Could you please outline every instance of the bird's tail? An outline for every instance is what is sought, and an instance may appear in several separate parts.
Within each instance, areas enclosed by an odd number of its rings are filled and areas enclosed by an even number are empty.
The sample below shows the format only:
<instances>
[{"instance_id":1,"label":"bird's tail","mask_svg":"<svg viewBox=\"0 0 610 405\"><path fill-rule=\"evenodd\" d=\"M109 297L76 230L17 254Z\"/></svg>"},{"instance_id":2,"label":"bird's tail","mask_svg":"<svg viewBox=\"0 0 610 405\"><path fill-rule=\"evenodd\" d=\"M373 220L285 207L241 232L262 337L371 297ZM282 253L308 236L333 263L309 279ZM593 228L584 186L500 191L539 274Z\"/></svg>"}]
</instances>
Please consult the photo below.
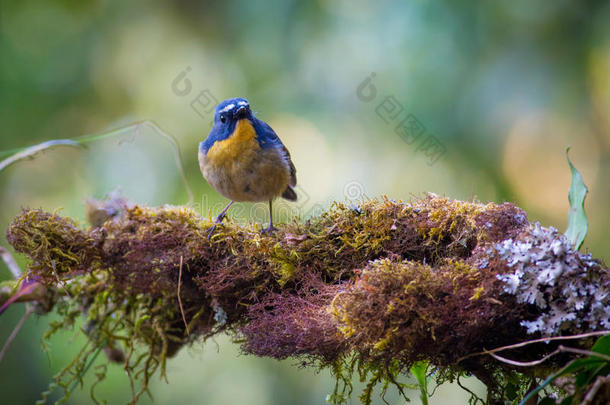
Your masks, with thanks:
<instances>
[{"instance_id":1,"label":"bird's tail","mask_svg":"<svg viewBox=\"0 0 610 405\"><path fill-rule=\"evenodd\" d=\"M296 201L297 199L297 195L293 188L291 186L287 186L287 187L283 193L282 196L284 198L291 201Z\"/></svg>"}]
</instances>

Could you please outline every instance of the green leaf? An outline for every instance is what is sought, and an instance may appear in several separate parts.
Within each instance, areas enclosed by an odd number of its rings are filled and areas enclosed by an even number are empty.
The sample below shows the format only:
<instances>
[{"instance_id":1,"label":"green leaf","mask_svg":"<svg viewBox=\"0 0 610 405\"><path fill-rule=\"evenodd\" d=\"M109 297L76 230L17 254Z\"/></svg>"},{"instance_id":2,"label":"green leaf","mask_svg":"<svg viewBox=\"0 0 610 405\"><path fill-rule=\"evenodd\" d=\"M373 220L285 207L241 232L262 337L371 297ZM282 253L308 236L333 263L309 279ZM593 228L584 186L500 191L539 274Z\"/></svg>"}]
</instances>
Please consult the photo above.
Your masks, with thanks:
<instances>
[{"instance_id":1,"label":"green leaf","mask_svg":"<svg viewBox=\"0 0 610 405\"><path fill-rule=\"evenodd\" d=\"M602 354L609 355L610 355L610 334L603 336L599 338L593 346L591 350L591 351Z\"/></svg>"},{"instance_id":2,"label":"green leaf","mask_svg":"<svg viewBox=\"0 0 610 405\"><path fill-rule=\"evenodd\" d=\"M510 400L510 401L514 401L517 397L519 393L519 387L516 383L509 382L507 385L505 390L506 398Z\"/></svg>"},{"instance_id":3,"label":"green leaf","mask_svg":"<svg viewBox=\"0 0 610 405\"><path fill-rule=\"evenodd\" d=\"M584 367L592 367L591 361L587 359L577 359L573 360L561 369L550 375L536 388L528 393L519 403L519 405L524 405L533 397L539 392L545 388L556 379L564 375L575 372L580 370ZM595 362L598 364L600 362Z\"/></svg>"},{"instance_id":4,"label":"green leaf","mask_svg":"<svg viewBox=\"0 0 610 405\"><path fill-rule=\"evenodd\" d=\"M582 370L591 370L596 368L605 363L605 360L601 359L597 357L588 356L588 357L576 359L571 362L568 367L564 369L560 376L566 375L571 373L575 373Z\"/></svg>"},{"instance_id":5,"label":"green leaf","mask_svg":"<svg viewBox=\"0 0 610 405\"><path fill-rule=\"evenodd\" d=\"M571 162L568 153L570 148L567 148L566 153L566 157L568 161L572 175L572 179L568 195L570 206L568 221L568 228L565 234L567 238L571 241L575 249L579 249L586 236L588 227L587 218L584 209L584 201L588 190L581 175Z\"/></svg>"},{"instance_id":6,"label":"green leaf","mask_svg":"<svg viewBox=\"0 0 610 405\"><path fill-rule=\"evenodd\" d=\"M415 377L418 383L420 390L420 398L422 402L422 405L428 405L428 390L427 386L428 382L426 375L428 366L428 363L424 361L419 361L412 366L410 370L411 374Z\"/></svg>"}]
</instances>

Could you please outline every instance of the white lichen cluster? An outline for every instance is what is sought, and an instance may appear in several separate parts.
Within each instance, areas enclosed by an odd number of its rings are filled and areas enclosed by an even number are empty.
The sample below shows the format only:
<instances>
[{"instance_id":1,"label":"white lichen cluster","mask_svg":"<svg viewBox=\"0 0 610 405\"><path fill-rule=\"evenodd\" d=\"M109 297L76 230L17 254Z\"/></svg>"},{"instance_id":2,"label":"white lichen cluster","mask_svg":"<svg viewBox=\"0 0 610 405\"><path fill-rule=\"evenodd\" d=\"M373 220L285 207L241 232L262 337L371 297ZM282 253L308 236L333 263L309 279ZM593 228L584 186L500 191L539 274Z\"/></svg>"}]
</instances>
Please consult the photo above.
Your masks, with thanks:
<instances>
[{"instance_id":1,"label":"white lichen cluster","mask_svg":"<svg viewBox=\"0 0 610 405\"><path fill-rule=\"evenodd\" d=\"M610 329L610 272L589 254L583 254L574 250L567 238L552 227L546 228L537 223L531 226L527 236L518 240L508 239L495 245L495 251L515 272L497 276L504 284L504 292L516 296L518 302L536 305L543 312L536 320L522 320L521 325L527 328L528 333L540 332L544 335L557 335L574 327L580 330ZM493 254L494 250L490 249L489 253Z\"/></svg>"}]
</instances>

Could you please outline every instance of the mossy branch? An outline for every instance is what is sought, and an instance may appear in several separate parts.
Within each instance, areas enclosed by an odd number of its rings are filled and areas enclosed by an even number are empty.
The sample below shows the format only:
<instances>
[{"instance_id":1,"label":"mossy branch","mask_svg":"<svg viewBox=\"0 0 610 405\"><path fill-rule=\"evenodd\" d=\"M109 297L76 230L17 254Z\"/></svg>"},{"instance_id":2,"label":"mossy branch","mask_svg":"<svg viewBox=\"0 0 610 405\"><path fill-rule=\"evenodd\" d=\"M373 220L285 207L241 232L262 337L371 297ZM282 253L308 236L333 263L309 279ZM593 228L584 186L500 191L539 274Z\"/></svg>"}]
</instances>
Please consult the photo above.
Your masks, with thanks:
<instances>
[{"instance_id":1,"label":"mossy branch","mask_svg":"<svg viewBox=\"0 0 610 405\"><path fill-rule=\"evenodd\" d=\"M38 210L24 210L7 229L7 238L14 248L30 258L25 280L44 286L44 307L47 311L55 307L64 317L64 326L72 324L79 313L86 313L88 336L135 376L141 368L142 390L134 390L134 401L145 390L150 375L185 344L225 331L230 331L246 353L277 358L298 358L309 364L332 368L340 380L355 370L366 377L369 373L386 384L420 360L439 368L448 379L460 372L475 375L490 387L491 397L502 397L503 377L517 369L509 364L468 355L532 338L610 329L610 270L598 260L574 250L558 231L528 222L524 211L511 204L483 204L430 196L407 204L386 199L349 206L339 203L315 219L281 225L272 236L262 236L255 226L229 223L218 228L210 241L206 236L211 223L186 207L143 208L118 198L89 203L90 228L81 228L71 219ZM555 350L558 345L539 343L510 352L521 361L534 360ZM531 377L542 371L538 367L527 371ZM339 402L341 396L337 390L333 398ZM0 295L0 303L9 295Z\"/></svg>"}]
</instances>

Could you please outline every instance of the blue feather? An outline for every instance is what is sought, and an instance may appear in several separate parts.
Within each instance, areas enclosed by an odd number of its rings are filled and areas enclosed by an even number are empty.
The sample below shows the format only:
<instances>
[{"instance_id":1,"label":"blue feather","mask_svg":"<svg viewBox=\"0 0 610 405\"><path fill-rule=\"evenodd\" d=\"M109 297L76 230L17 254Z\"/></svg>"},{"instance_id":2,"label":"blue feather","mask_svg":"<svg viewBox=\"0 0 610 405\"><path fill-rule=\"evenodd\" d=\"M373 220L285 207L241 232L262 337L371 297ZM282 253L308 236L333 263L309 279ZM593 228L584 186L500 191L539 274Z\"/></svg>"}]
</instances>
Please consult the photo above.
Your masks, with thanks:
<instances>
[{"instance_id":1,"label":"blue feather","mask_svg":"<svg viewBox=\"0 0 610 405\"><path fill-rule=\"evenodd\" d=\"M229 138L233 134L238 119L234 116L233 112L237 110L237 106L246 104L249 108L249 102L243 98L232 98L222 102L215 108L214 124L207 139L199 144L199 150L206 154L215 142ZM263 121L255 117L251 110L248 110L248 115L245 119L249 119L252 123L257 135L257 141L262 149L271 148L284 148L283 144L277 135L269 125ZM225 122L220 119L224 116Z\"/></svg>"},{"instance_id":2,"label":"blue feather","mask_svg":"<svg viewBox=\"0 0 610 405\"><path fill-rule=\"evenodd\" d=\"M280 139L270 126L266 123L264 121L260 120L253 116L253 121L252 119L253 126L257 134L257 140L262 149L271 148L280 148L284 146Z\"/></svg>"}]
</instances>

